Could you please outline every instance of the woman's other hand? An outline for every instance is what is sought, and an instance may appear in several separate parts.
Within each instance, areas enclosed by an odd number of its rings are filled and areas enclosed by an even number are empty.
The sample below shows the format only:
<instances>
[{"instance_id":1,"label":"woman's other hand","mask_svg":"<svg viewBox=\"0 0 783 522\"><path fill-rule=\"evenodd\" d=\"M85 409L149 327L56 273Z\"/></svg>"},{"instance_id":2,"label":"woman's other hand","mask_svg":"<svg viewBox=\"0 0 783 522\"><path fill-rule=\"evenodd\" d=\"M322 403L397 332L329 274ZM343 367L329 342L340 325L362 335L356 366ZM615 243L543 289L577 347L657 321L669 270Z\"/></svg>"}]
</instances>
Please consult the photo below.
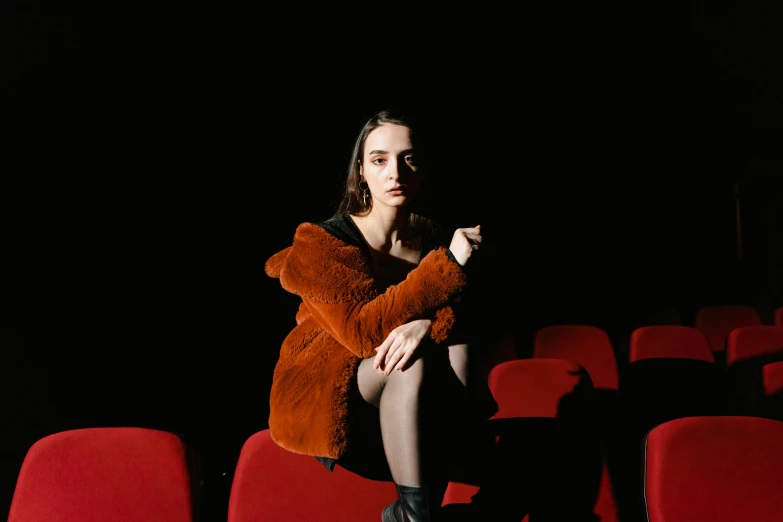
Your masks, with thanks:
<instances>
[{"instance_id":1,"label":"woman's other hand","mask_svg":"<svg viewBox=\"0 0 783 522\"><path fill-rule=\"evenodd\" d=\"M463 266L465 265L473 252L479 248L482 238L479 224L475 227L471 228L459 228L455 230L449 249L459 264Z\"/></svg>"}]
</instances>

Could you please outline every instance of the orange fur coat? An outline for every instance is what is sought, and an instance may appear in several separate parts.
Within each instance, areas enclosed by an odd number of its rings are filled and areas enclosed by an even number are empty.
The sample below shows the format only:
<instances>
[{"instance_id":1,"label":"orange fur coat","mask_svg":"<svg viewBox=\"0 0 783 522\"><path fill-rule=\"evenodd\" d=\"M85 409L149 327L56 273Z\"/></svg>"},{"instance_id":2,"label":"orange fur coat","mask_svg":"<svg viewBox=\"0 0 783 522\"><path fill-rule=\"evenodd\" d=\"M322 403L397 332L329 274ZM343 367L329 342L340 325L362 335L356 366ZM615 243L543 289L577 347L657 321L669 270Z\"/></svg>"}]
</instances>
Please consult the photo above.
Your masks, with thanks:
<instances>
[{"instance_id":1,"label":"orange fur coat","mask_svg":"<svg viewBox=\"0 0 783 522\"><path fill-rule=\"evenodd\" d=\"M465 287L466 279L462 268L447 255L447 250L442 246L430 251L408 274L405 280L384 290L378 287L371 271L371 260L361 248L346 243L316 224L303 222L296 229L292 245L270 257L265 264L266 275L279 279L282 287L302 300L296 315L296 325L283 341L271 386L269 427L272 438L281 446L296 453L338 459L344 454L348 443L348 398L352 387L356 386L356 369L362 359L374 356L376 347L380 345L394 328L415 318L428 317L433 319L431 338L436 343L445 343L455 322L454 310L449 304Z\"/></svg>"}]
</instances>

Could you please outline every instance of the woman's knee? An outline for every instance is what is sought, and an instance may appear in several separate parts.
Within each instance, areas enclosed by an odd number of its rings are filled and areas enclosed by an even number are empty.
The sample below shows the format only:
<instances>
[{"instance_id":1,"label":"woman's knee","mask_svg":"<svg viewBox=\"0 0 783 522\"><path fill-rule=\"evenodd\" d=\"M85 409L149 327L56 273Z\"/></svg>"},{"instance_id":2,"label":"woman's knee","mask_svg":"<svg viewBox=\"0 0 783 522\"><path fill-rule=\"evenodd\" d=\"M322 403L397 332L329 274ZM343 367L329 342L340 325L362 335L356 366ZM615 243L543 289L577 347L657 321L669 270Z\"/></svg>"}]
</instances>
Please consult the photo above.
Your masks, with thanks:
<instances>
[{"instance_id":1,"label":"woman's knee","mask_svg":"<svg viewBox=\"0 0 783 522\"><path fill-rule=\"evenodd\" d=\"M395 370L388 377L389 379L387 385L397 382L402 383L406 390L420 394L437 395L452 387L447 384L455 380L455 373L450 363L449 352L445 347L435 347L424 352L411 363L405 370L399 371Z\"/></svg>"},{"instance_id":2,"label":"woman's knee","mask_svg":"<svg viewBox=\"0 0 783 522\"><path fill-rule=\"evenodd\" d=\"M428 366L430 365L429 358L425 356L418 356L411 360L404 369L398 370L394 370L388 375L387 384L399 382L404 382L407 388L414 387L418 388L423 383Z\"/></svg>"}]
</instances>

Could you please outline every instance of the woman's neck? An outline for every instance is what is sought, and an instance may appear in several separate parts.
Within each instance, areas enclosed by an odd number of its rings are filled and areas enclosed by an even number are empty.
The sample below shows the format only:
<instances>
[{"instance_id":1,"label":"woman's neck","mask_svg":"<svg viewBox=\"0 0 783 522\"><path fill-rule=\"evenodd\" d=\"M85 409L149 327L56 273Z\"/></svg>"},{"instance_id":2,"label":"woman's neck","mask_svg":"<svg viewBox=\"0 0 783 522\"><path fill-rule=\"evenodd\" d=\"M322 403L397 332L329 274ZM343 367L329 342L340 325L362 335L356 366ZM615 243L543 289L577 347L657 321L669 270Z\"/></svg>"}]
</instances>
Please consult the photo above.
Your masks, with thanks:
<instances>
[{"instance_id":1,"label":"woman's neck","mask_svg":"<svg viewBox=\"0 0 783 522\"><path fill-rule=\"evenodd\" d=\"M408 231L410 212L406 210L394 208L385 209L374 207L368 214L360 218L365 223L363 234L373 236L366 238L379 246L384 245L388 247L394 244L405 240L409 236Z\"/></svg>"}]
</instances>

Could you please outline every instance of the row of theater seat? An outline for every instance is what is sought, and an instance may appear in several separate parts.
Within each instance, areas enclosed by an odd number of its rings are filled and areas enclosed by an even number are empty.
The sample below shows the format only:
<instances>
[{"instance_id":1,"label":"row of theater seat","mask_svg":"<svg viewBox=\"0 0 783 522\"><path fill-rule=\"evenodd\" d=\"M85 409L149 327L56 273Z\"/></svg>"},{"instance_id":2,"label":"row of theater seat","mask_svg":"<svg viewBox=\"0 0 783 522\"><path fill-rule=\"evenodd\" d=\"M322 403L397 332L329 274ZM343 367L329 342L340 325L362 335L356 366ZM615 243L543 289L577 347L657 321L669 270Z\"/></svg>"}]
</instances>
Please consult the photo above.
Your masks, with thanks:
<instances>
[{"instance_id":1,"label":"row of theater seat","mask_svg":"<svg viewBox=\"0 0 783 522\"><path fill-rule=\"evenodd\" d=\"M569 361L553 359L530 359L503 362L492 370L490 384L500 409L493 419L493 443L472 456L480 457L467 475L475 479L449 483L443 505L455 520L529 521L554 520L609 522L620 520L602 447L590 435L596 433L591 427L591 388L584 370ZM27 453L17 481L8 522L200 522L198 457L177 434L158 430L130 427L77 429L53 434L38 440ZM643 440L641 473L645 520L652 522L687 520L777 522L783 510L783 421L750 416L689 416L660 423L647 432ZM233 478L226 520L230 522L252 522L377 520L381 508L396 497L393 483L362 477L337 465L331 474L313 458L288 452L274 443L267 428L249 437L242 448ZM483 518L474 518L480 505Z\"/></svg>"},{"instance_id":2,"label":"row of theater seat","mask_svg":"<svg viewBox=\"0 0 783 522\"><path fill-rule=\"evenodd\" d=\"M773 361L783 348L781 337L783 326L744 326L733 329L727 336L725 355L719 358L711 348L705 335L696 328L678 325L655 325L637 328L632 332L625 366L638 361L654 358L683 358L716 363L727 369L754 361L760 366ZM588 369L597 388L611 390L618 389L620 362L616 358L616 352L606 332L597 327L586 325L556 325L541 329L536 335L533 357L563 358L577 361ZM774 364L764 370L765 384L771 392L775 386L774 379L777 374Z\"/></svg>"},{"instance_id":3,"label":"row of theater seat","mask_svg":"<svg viewBox=\"0 0 783 522\"><path fill-rule=\"evenodd\" d=\"M780 308L775 312L775 325L761 325L755 310L742 306L716 306L699 310L693 327L677 324L653 325L637 328L631 333L628 353L622 355L615 350L606 331L591 325L555 325L542 328L535 333L530 359L517 360L511 339L497 347L484 368L491 383L510 370L509 363L521 373L514 378L503 377L507 390L505 404L516 404L519 409L511 415L519 418L527 411L540 415L565 399L568 386L557 392L543 411L526 403L540 402L553 382L567 380L581 367L592 385L594 401L591 416L596 424L603 462L593 513L603 520L646 521L650 515L646 512L643 467L646 435L657 426L683 417L745 416L783 420L782 396L783 382L783 327ZM473 484L455 485L463 501L478 489ZM568 361L577 367L555 369L562 361ZM583 480L583 490L591 491L591 485ZM582 438L592 430L581 430Z\"/></svg>"},{"instance_id":4,"label":"row of theater seat","mask_svg":"<svg viewBox=\"0 0 783 522\"><path fill-rule=\"evenodd\" d=\"M560 520L617 522L644 521L708 520L716 522L743 520L779 520L782 506L783 466L782 410L777 410L778 418L730 414L710 395L676 385L671 390L662 367L651 368L658 380L647 380L631 393L617 397L621 407L606 417L587 373L580 365L563 359L532 358L507 361L497 364L489 373L489 384L500 408L490 422L515 422L492 430L499 435L493 461L500 463L478 475L478 480L451 482L445 503L469 505L477 499L483 504L482 489L486 487L506 492L511 504L504 507L502 497L489 493L490 500L499 507L496 520ZM545 418L554 421L548 426L540 422ZM715 512L715 506L722 506L723 511ZM670 394L661 402L662 392Z\"/></svg>"},{"instance_id":5,"label":"row of theater seat","mask_svg":"<svg viewBox=\"0 0 783 522\"><path fill-rule=\"evenodd\" d=\"M531 357L522 359L512 337L502 337L483 362L483 371L500 409L487 423L485 436L459 456L461 465L445 493L444 504L454 517L474 520L478 507L498 522L552 520L622 522L692 519L717 521L745 519L766 522L783 509L768 492L783 487L780 395L783 388L783 361L773 360L783 352L783 326L724 322L723 363L705 333L709 313L702 313L701 326L651 325L633 330L626 361L620 361L605 331L591 325L552 325L537 331ZM44 437L31 447L20 470L8 522L136 521L202 522L199 452L175 433L130 427L71 430ZM394 484L360 476L339 466L330 474L314 459L285 451L272 441L268 430L261 430L246 440L235 467L225 519L229 522L377 520L382 507L395 498ZM709 510L717 504L717 498L727 507L717 514ZM691 478L685 489L678 476ZM726 501L732 490L740 494ZM734 484L731 473L743 480Z\"/></svg>"},{"instance_id":6,"label":"row of theater seat","mask_svg":"<svg viewBox=\"0 0 783 522\"><path fill-rule=\"evenodd\" d=\"M670 313L664 322L650 324L655 328L639 327L630 334L630 346L625 353L620 353L620 348L613 346L609 335L603 329L588 325L556 325L539 329L534 336L533 356L570 357L589 353L589 358L583 361L591 370L591 376L598 388L615 389L618 383L618 369L626 363L642 358L674 356L708 360L725 365L727 356L733 361L745 358L747 354L737 352L738 346L751 344L744 340L730 339L730 333L739 328L767 326L783 326L783 306L774 310L772 324L763 323L759 313L752 307L744 305L718 305L703 307L697 311L692 326L688 327L682 323L678 315ZM508 341L506 346L494 347L494 351L485 362L485 374L494 362L517 356L517 350L512 341ZM770 328L753 328L740 335L762 337L775 331ZM672 328L660 328L667 325ZM624 359L617 360L618 355Z\"/></svg>"}]
</instances>

